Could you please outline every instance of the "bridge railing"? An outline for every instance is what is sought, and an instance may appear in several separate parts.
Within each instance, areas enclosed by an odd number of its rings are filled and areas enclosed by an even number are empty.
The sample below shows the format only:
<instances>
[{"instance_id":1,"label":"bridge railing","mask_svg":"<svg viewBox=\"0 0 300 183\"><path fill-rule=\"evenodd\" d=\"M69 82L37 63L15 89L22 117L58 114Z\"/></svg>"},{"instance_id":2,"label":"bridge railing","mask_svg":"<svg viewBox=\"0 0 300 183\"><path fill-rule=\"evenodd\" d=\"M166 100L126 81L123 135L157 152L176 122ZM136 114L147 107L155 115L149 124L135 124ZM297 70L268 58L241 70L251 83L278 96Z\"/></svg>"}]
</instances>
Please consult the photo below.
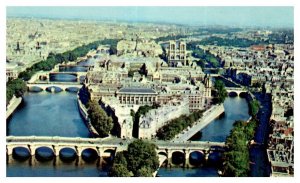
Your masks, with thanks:
<instances>
[{"instance_id":1,"label":"bridge railing","mask_svg":"<svg viewBox=\"0 0 300 183\"><path fill-rule=\"evenodd\" d=\"M70 143L71 144L89 144L98 145L96 144L103 145L119 145L121 141L123 145L131 142L135 139L127 140L123 140L119 138L107 138L103 139L99 138L82 138L78 137L74 138L70 137L59 137L31 136L7 136L6 139L7 144L12 143L51 143L55 144L59 143L66 144ZM195 141L186 141L180 142L176 141L172 142L166 141L150 141L155 144L160 148L194 148L201 147L208 148L212 146L217 146L224 147L226 143L222 142L217 142Z\"/></svg>"},{"instance_id":2,"label":"bridge railing","mask_svg":"<svg viewBox=\"0 0 300 183\"><path fill-rule=\"evenodd\" d=\"M239 87L225 87L226 90L233 91L245 91L246 93L247 89Z\"/></svg>"}]
</instances>

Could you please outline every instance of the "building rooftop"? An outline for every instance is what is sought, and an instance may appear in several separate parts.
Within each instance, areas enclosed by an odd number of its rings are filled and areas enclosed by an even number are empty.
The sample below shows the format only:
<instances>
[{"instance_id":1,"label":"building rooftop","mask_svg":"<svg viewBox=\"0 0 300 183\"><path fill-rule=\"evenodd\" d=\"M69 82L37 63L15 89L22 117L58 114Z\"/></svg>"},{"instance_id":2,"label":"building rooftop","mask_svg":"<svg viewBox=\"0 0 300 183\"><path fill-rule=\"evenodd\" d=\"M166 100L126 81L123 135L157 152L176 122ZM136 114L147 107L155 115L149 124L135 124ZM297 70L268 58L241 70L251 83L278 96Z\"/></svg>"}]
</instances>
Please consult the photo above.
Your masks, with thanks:
<instances>
[{"instance_id":1,"label":"building rooftop","mask_svg":"<svg viewBox=\"0 0 300 183\"><path fill-rule=\"evenodd\" d=\"M153 89L149 88L134 88L128 87L126 88L122 88L117 92L120 93L136 93L151 94L156 94L156 93Z\"/></svg>"}]
</instances>

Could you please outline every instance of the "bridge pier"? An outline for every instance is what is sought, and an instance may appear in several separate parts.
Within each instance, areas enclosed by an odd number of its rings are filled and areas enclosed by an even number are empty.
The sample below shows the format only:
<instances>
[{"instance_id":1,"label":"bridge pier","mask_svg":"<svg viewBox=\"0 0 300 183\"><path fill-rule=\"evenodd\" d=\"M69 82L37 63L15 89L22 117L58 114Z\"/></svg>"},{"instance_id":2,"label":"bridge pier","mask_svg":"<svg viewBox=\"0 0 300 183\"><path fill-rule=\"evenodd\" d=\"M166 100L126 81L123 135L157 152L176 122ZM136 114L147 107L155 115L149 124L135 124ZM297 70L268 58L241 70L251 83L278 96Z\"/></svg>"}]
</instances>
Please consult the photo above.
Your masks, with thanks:
<instances>
[{"instance_id":1,"label":"bridge pier","mask_svg":"<svg viewBox=\"0 0 300 183\"><path fill-rule=\"evenodd\" d=\"M166 149L167 159L170 159L172 156L172 151L168 149Z\"/></svg>"},{"instance_id":2,"label":"bridge pier","mask_svg":"<svg viewBox=\"0 0 300 183\"><path fill-rule=\"evenodd\" d=\"M11 164L13 162L13 158L12 155L6 155L6 160L7 164Z\"/></svg>"},{"instance_id":3,"label":"bridge pier","mask_svg":"<svg viewBox=\"0 0 300 183\"><path fill-rule=\"evenodd\" d=\"M210 155L209 150L205 151L204 150L205 161L208 161L209 155L209 153Z\"/></svg>"},{"instance_id":4,"label":"bridge pier","mask_svg":"<svg viewBox=\"0 0 300 183\"><path fill-rule=\"evenodd\" d=\"M187 152L185 152L185 158L184 167L189 168L190 167L189 156L190 155L189 151Z\"/></svg>"},{"instance_id":5,"label":"bridge pier","mask_svg":"<svg viewBox=\"0 0 300 183\"><path fill-rule=\"evenodd\" d=\"M99 156L97 160L96 165L98 167L102 167L103 163L103 159Z\"/></svg>"},{"instance_id":6,"label":"bridge pier","mask_svg":"<svg viewBox=\"0 0 300 183\"><path fill-rule=\"evenodd\" d=\"M13 148L8 146L7 148L6 146L6 152L8 156L11 156L13 153Z\"/></svg>"},{"instance_id":7,"label":"bridge pier","mask_svg":"<svg viewBox=\"0 0 300 183\"><path fill-rule=\"evenodd\" d=\"M55 156L58 157L59 156L60 148L55 146L56 145L52 145L53 151Z\"/></svg>"},{"instance_id":8,"label":"bridge pier","mask_svg":"<svg viewBox=\"0 0 300 183\"><path fill-rule=\"evenodd\" d=\"M81 157L82 156L78 156L75 161L75 166L81 166L83 163L83 161Z\"/></svg>"},{"instance_id":9,"label":"bridge pier","mask_svg":"<svg viewBox=\"0 0 300 183\"><path fill-rule=\"evenodd\" d=\"M100 158L104 152L104 151L103 147L96 147L97 153Z\"/></svg>"},{"instance_id":10,"label":"bridge pier","mask_svg":"<svg viewBox=\"0 0 300 183\"><path fill-rule=\"evenodd\" d=\"M81 147L75 146L75 149L78 157L81 157L82 153L82 151L83 151Z\"/></svg>"},{"instance_id":11,"label":"bridge pier","mask_svg":"<svg viewBox=\"0 0 300 183\"><path fill-rule=\"evenodd\" d=\"M171 168L172 166L172 150L166 149L167 157L167 161L168 159L167 163L167 167Z\"/></svg>"},{"instance_id":12,"label":"bridge pier","mask_svg":"<svg viewBox=\"0 0 300 183\"><path fill-rule=\"evenodd\" d=\"M33 145L28 145L29 153L30 151L31 156L35 156L36 147Z\"/></svg>"},{"instance_id":13,"label":"bridge pier","mask_svg":"<svg viewBox=\"0 0 300 183\"><path fill-rule=\"evenodd\" d=\"M53 159L53 166L59 166L61 163L60 157L59 156L55 156Z\"/></svg>"},{"instance_id":14,"label":"bridge pier","mask_svg":"<svg viewBox=\"0 0 300 183\"><path fill-rule=\"evenodd\" d=\"M28 159L29 163L29 166L35 166L37 162L35 161L37 161L35 157L36 156L33 156L29 157L29 161Z\"/></svg>"}]
</instances>

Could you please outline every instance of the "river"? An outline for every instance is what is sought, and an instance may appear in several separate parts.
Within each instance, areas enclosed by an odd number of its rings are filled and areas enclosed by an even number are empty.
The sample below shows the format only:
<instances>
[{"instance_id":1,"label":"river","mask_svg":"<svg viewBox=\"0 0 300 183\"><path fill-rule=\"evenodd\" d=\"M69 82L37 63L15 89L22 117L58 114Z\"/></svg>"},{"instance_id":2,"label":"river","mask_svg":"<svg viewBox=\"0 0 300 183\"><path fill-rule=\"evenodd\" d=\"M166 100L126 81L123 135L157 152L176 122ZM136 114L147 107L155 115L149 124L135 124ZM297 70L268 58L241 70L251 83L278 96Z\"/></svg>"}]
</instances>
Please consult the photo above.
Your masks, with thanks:
<instances>
[{"instance_id":1,"label":"river","mask_svg":"<svg viewBox=\"0 0 300 183\"><path fill-rule=\"evenodd\" d=\"M76 99L77 97L76 93L61 92L53 94L44 91L37 93L26 93L21 104L8 120L7 135L22 136L29 136L33 135L40 136L53 136L76 137L90 137L90 133L86 127L83 120L78 112L77 103Z\"/></svg>"},{"instance_id":2,"label":"river","mask_svg":"<svg viewBox=\"0 0 300 183\"><path fill-rule=\"evenodd\" d=\"M76 100L76 93L63 92L57 93L51 93L43 91L38 93L28 93L24 96L24 100L22 104L7 121L7 135L24 136L29 136L33 135L40 136L54 136L77 137L90 137L91 135L85 125L78 111ZM7 176L91 176L106 176L106 171L98 167L94 164L89 164L85 166L75 166L62 163L60 166L54 166L50 163L43 163L33 166L29 166L28 160L23 162L14 159L13 163L7 164ZM248 119L248 108L246 100L242 98L236 97L234 98L227 98L224 103L225 107L225 114L218 119L215 120L202 130L203 136L199 140L224 141L226 137L229 133L232 127L232 123L236 120L244 120ZM216 168L210 167L205 167L201 168L192 169L172 168L161 168L158 173L158 175L163 177L172 176L217 176L217 172Z\"/></svg>"}]
</instances>

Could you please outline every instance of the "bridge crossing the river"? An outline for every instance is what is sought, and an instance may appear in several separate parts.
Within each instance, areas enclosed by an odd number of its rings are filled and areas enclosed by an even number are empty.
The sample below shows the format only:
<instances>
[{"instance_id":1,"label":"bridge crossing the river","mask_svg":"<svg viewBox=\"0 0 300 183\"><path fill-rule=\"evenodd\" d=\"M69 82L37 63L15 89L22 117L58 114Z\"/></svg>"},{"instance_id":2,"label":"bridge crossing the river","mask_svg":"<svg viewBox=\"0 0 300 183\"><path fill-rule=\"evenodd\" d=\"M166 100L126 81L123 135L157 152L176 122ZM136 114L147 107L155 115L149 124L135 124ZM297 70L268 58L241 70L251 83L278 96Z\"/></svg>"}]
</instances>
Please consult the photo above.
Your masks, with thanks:
<instances>
[{"instance_id":1,"label":"bridge crossing the river","mask_svg":"<svg viewBox=\"0 0 300 183\"><path fill-rule=\"evenodd\" d=\"M122 139L114 137L110 137L102 139L100 138L87 138L57 137L35 136L7 136L6 139L6 151L7 155L12 155L15 148L23 148L27 149L29 153L33 156L37 153L37 149L41 147L45 147L51 149L55 156L59 156L61 150L65 148L73 149L77 156L82 156L82 152L87 149L93 150L100 157L105 157L113 155L117 152L127 150L128 144L134 141L134 139ZM168 141L154 140L149 142L153 143L157 146L156 150L161 160L170 159L173 155L173 153L181 153L185 158L187 162L191 153L195 151L204 155L207 159L210 153L215 152L223 152L225 147L225 142L192 141Z\"/></svg>"},{"instance_id":2,"label":"bridge crossing the river","mask_svg":"<svg viewBox=\"0 0 300 183\"><path fill-rule=\"evenodd\" d=\"M97 138L59 137L35 136L6 136L6 142L7 154L10 155L12 154L12 150L16 147L22 147L29 148L30 152L34 155L35 149L39 147L49 147L54 150L58 151L63 148L67 147L74 148L79 155L81 155L81 151L85 148L95 149L101 154L100 150L113 149L117 151L122 151L127 148L127 145L135 139L122 139L114 137L103 138ZM215 147L224 148L226 143L222 142L218 142L198 141L180 141L182 142L174 141L175 142L169 141L155 140L150 142L157 145L157 151L173 151L184 150L186 151L199 150L203 151L216 150Z\"/></svg>"},{"instance_id":3,"label":"bridge crossing the river","mask_svg":"<svg viewBox=\"0 0 300 183\"><path fill-rule=\"evenodd\" d=\"M83 85L78 82L36 82L32 83L29 83L27 84L28 90L32 90L34 88L39 88L45 91L45 90L50 89L55 87L60 89L66 91L67 89L74 88L80 89L82 86Z\"/></svg>"}]
</instances>

